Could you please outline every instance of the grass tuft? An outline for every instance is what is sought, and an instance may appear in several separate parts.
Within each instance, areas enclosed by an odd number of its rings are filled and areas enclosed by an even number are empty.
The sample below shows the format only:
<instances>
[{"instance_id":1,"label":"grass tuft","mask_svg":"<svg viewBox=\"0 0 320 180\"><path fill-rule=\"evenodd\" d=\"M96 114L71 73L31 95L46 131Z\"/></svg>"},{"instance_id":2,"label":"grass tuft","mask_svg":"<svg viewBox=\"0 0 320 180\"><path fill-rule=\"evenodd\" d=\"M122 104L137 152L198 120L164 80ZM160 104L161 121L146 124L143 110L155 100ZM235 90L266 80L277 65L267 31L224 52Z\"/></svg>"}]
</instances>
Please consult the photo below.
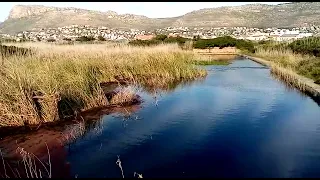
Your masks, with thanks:
<instances>
[{"instance_id":1,"label":"grass tuft","mask_svg":"<svg viewBox=\"0 0 320 180\"><path fill-rule=\"evenodd\" d=\"M105 96L100 84L104 82L116 82L123 79L145 85L162 86L181 80L192 80L206 75L206 71L198 68L190 63L194 58L193 52L185 51L180 48L177 44L168 44L151 47L133 47L129 45L107 43L99 44L86 44L60 45L52 43L28 43L8 44L5 45L13 45L23 48L31 49L32 55L27 54L6 56L1 57L3 64L0 69L0 126L22 126L28 124L38 124L44 122L49 122L58 120L68 116L72 112L83 111L96 107L110 104ZM111 103L121 102L125 99L131 97L126 90L124 93L117 95Z\"/></svg>"}]
</instances>

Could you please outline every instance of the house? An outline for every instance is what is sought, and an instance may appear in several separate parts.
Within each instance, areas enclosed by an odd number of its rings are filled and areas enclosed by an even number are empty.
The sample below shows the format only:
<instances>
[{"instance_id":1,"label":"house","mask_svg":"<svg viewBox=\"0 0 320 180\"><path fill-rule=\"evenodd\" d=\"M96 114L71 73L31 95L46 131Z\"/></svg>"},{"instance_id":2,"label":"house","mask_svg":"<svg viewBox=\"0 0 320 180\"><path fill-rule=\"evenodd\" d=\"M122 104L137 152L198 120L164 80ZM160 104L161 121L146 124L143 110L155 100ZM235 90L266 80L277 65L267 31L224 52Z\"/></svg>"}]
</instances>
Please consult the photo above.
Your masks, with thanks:
<instances>
[{"instance_id":1,"label":"house","mask_svg":"<svg viewBox=\"0 0 320 180\"><path fill-rule=\"evenodd\" d=\"M200 37L203 39L213 39L217 37L214 35L207 35L205 36L205 35Z\"/></svg>"},{"instance_id":2,"label":"house","mask_svg":"<svg viewBox=\"0 0 320 180\"><path fill-rule=\"evenodd\" d=\"M252 35L254 36L250 36L245 39L256 41L259 41L268 39L269 38L265 35Z\"/></svg>"},{"instance_id":3,"label":"house","mask_svg":"<svg viewBox=\"0 0 320 180\"><path fill-rule=\"evenodd\" d=\"M169 33L168 37L177 37L179 35L176 33Z\"/></svg>"},{"instance_id":4,"label":"house","mask_svg":"<svg viewBox=\"0 0 320 180\"><path fill-rule=\"evenodd\" d=\"M313 35L313 33L301 33L298 35L298 39L299 38L309 37Z\"/></svg>"},{"instance_id":5,"label":"house","mask_svg":"<svg viewBox=\"0 0 320 180\"><path fill-rule=\"evenodd\" d=\"M284 34L282 35L278 38L280 42L281 41L290 41L299 39L299 34Z\"/></svg>"},{"instance_id":6,"label":"house","mask_svg":"<svg viewBox=\"0 0 320 180\"><path fill-rule=\"evenodd\" d=\"M154 35L138 35L134 37L136 38L134 39L141 40L150 40L156 36Z\"/></svg>"},{"instance_id":7,"label":"house","mask_svg":"<svg viewBox=\"0 0 320 180\"><path fill-rule=\"evenodd\" d=\"M269 34L269 39L275 41L280 41L280 36L282 35L276 34L271 34L270 36Z\"/></svg>"}]
</instances>

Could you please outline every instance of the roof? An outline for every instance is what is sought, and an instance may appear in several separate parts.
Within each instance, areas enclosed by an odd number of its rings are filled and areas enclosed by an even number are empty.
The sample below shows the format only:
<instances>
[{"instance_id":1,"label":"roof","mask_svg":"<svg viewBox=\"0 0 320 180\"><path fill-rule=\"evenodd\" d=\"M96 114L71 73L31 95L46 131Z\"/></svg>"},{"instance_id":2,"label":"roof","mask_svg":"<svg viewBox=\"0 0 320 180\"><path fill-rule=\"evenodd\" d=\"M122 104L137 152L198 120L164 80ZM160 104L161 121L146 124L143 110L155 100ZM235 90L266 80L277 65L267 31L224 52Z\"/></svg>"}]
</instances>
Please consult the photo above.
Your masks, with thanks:
<instances>
[{"instance_id":1,"label":"roof","mask_svg":"<svg viewBox=\"0 0 320 180\"><path fill-rule=\"evenodd\" d=\"M296 37L300 34L284 34L282 35L280 36L282 37Z\"/></svg>"}]
</instances>

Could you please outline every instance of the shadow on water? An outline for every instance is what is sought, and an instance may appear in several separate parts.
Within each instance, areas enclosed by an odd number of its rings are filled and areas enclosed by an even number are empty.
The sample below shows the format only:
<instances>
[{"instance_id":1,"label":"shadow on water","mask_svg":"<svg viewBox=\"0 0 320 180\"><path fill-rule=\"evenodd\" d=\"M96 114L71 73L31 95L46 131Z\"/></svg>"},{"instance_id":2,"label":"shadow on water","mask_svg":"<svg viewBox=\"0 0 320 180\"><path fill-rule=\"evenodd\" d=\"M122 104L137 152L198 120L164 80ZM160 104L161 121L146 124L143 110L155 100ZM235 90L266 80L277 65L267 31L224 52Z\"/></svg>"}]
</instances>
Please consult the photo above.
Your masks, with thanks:
<instances>
[{"instance_id":1,"label":"shadow on water","mask_svg":"<svg viewBox=\"0 0 320 180\"><path fill-rule=\"evenodd\" d=\"M276 75L271 72L270 71L270 75L276 80L283 85L286 89L286 90L296 92L300 94L301 96L306 97L310 97L320 108L320 96L316 96L313 94L307 91L305 92L301 91L295 87L294 86L294 85L289 84L286 82L285 82L280 78Z\"/></svg>"}]
</instances>

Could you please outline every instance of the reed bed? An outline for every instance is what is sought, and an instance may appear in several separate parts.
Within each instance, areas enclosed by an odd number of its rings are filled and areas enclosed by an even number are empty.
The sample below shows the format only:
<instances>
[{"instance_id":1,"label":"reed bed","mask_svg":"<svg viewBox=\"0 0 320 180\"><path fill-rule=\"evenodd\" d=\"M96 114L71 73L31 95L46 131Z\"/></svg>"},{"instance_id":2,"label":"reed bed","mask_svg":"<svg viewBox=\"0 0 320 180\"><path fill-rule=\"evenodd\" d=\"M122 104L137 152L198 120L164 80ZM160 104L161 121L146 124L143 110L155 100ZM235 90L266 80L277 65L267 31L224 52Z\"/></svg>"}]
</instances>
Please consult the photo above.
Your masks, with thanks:
<instances>
[{"instance_id":1,"label":"reed bed","mask_svg":"<svg viewBox=\"0 0 320 180\"><path fill-rule=\"evenodd\" d=\"M236 55L232 55L228 54L224 55L216 55L200 54L196 53L195 56L193 63L197 65L228 65L232 63L230 62L236 58Z\"/></svg>"},{"instance_id":2,"label":"reed bed","mask_svg":"<svg viewBox=\"0 0 320 180\"><path fill-rule=\"evenodd\" d=\"M264 48L257 48L257 49L254 55L265 59L269 61L273 62L273 66L271 68L273 72L283 78L287 82L289 82L299 88L299 89L304 91L305 88L302 82L298 82L296 75L298 74L314 80L315 83L318 83L320 79L320 58L315 57L311 55L294 53L293 51L287 48L268 49Z\"/></svg>"},{"instance_id":3,"label":"reed bed","mask_svg":"<svg viewBox=\"0 0 320 180\"><path fill-rule=\"evenodd\" d=\"M54 121L62 118L70 112L82 111L95 107L107 105L109 104L100 85L101 82L118 81L125 80L147 85L163 85L183 79L190 80L207 75L205 71L194 66L190 63L193 59L195 55L191 52L182 50L175 44L169 44L152 47L134 47L126 45L104 44L92 44L60 45L44 43L21 43L17 44L5 44L8 45L13 45L24 48L31 48L33 52L31 55L14 55L2 58L3 65L0 69L0 126L20 126L28 124L36 124Z\"/></svg>"}]
</instances>

